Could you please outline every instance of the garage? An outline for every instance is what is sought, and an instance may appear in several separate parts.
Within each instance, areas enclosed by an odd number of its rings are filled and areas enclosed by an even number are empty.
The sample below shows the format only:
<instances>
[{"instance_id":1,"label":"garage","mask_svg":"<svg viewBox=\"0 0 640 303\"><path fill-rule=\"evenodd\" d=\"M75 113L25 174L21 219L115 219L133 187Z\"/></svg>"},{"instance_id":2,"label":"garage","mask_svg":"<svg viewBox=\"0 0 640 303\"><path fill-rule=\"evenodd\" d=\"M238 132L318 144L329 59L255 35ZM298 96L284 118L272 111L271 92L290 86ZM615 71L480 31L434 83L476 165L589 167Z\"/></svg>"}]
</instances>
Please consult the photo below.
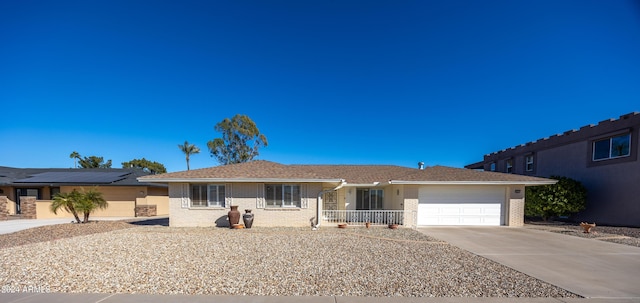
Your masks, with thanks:
<instances>
[{"instance_id":1,"label":"garage","mask_svg":"<svg viewBox=\"0 0 640 303\"><path fill-rule=\"evenodd\" d=\"M505 203L506 190L504 186L476 186L468 185L464 186L456 185L450 186L423 186L419 188L419 199L417 224L422 226L429 225L461 225L484 226L498 226L503 224L503 210Z\"/></svg>"}]
</instances>

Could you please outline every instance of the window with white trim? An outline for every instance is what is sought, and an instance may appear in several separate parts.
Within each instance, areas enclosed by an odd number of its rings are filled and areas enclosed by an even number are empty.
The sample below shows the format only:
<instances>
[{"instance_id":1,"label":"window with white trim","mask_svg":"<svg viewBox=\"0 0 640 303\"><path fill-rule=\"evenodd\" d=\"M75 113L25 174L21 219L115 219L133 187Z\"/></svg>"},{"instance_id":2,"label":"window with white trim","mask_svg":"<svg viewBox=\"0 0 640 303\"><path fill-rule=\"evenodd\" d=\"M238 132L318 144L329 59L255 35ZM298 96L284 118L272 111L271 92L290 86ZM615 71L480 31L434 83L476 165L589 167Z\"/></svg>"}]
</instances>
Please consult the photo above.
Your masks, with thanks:
<instances>
[{"instance_id":1,"label":"window with white trim","mask_svg":"<svg viewBox=\"0 0 640 303\"><path fill-rule=\"evenodd\" d=\"M525 169L528 173L529 172L533 171L534 165L534 159L533 155L528 155L526 156L525 157Z\"/></svg>"},{"instance_id":2,"label":"window with white trim","mask_svg":"<svg viewBox=\"0 0 640 303\"><path fill-rule=\"evenodd\" d=\"M301 189L299 184L265 184L265 197L266 207L278 207L301 208Z\"/></svg>"},{"instance_id":3,"label":"window with white trim","mask_svg":"<svg viewBox=\"0 0 640 303\"><path fill-rule=\"evenodd\" d=\"M191 187L191 207L225 207L225 185L213 184L192 184Z\"/></svg>"},{"instance_id":4,"label":"window with white trim","mask_svg":"<svg viewBox=\"0 0 640 303\"><path fill-rule=\"evenodd\" d=\"M359 188L356 192L356 210L379 210L383 209L383 205L384 191L381 189L377 189Z\"/></svg>"},{"instance_id":5,"label":"window with white trim","mask_svg":"<svg viewBox=\"0 0 640 303\"><path fill-rule=\"evenodd\" d=\"M630 155L631 145L631 134L627 133L627 134L615 136L606 139L598 140L593 142L593 161L597 161L618 158L622 157L626 157Z\"/></svg>"},{"instance_id":6,"label":"window with white trim","mask_svg":"<svg viewBox=\"0 0 640 303\"><path fill-rule=\"evenodd\" d=\"M505 169L506 173L512 173L513 171L513 159L507 159L506 162L506 167Z\"/></svg>"},{"instance_id":7,"label":"window with white trim","mask_svg":"<svg viewBox=\"0 0 640 303\"><path fill-rule=\"evenodd\" d=\"M490 164L490 171L495 172L496 170L496 164L497 163L493 162L491 163Z\"/></svg>"}]
</instances>

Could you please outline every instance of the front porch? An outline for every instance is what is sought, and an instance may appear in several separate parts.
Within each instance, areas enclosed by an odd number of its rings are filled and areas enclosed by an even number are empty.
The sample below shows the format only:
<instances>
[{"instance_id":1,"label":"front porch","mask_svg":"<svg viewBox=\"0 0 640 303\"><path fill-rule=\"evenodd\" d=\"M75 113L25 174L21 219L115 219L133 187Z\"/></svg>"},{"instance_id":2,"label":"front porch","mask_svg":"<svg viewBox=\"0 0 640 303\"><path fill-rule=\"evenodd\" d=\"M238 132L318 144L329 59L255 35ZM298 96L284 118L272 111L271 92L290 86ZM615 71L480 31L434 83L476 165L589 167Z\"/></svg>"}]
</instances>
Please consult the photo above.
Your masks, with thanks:
<instances>
[{"instance_id":1,"label":"front porch","mask_svg":"<svg viewBox=\"0 0 640 303\"><path fill-rule=\"evenodd\" d=\"M365 225L367 222L373 225L383 225L396 224L408 227L415 227L417 212L405 210L322 210L322 219L324 223L335 224L346 223L350 225Z\"/></svg>"}]
</instances>

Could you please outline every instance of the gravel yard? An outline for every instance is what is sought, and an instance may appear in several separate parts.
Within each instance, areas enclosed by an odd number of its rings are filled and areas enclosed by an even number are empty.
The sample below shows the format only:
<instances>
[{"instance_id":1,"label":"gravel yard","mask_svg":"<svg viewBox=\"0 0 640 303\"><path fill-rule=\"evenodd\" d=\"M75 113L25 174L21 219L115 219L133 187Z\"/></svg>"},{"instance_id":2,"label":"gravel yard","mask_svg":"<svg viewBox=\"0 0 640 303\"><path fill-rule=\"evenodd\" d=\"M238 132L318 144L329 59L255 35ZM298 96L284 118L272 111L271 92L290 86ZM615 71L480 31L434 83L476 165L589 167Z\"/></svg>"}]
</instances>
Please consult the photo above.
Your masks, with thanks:
<instances>
[{"instance_id":1,"label":"gravel yard","mask_svg":"<svg viewBox=\"0 0 640 303\"><path fill-rule=\"evenodd\" d=\"M598 226L594 227L591 233L584 233L582 228L577 224L558 222L529 222L526 227L529 228L536 229L559 233L586 238L589 238L604 241L633 246L640 247L640 228L626 227Z\"/></svg>"},{"instance_id":2,"label":"gravel yard","mask_svg":"<svg viewBox=\"0 0 640 303\"><path fill-rule=\"evenodd\" d=\"M327 227L315 232L307 228L257 228L241 230L232 230L221 228L176 228L153 226L142 226L122 229L114 226L118 230L11 247L0 236L2 266L0 270L0 285L15 287L47 287L54 292L245 295L379 296L438 297L578 297L571 293L491 261L438 241L411 229L398 229L353 227L345 230ZM49 225L49 229L66 228Z\"/></svg>"}]
</instances>

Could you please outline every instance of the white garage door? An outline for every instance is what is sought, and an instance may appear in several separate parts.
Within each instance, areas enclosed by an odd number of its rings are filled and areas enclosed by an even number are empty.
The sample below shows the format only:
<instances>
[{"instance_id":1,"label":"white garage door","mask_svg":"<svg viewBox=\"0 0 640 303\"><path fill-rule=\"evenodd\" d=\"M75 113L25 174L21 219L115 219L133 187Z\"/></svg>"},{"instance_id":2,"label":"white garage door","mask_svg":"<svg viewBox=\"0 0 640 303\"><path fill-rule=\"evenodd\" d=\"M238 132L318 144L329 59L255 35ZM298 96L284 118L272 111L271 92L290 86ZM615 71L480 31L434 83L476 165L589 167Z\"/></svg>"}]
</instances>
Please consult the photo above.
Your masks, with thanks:
<instances>
[{"instance_id":1,"label":"white garage door","mask_svg":"<svg viewBox=\"0 0 640 303\"><path fill-rule=\"evenodd\" d=\"M497 226L502 224L502 206L505 200L505 187L499 186L424 186L419 189L418 221L417 225L474 225Z\"/></svg>"}]
</instances>

